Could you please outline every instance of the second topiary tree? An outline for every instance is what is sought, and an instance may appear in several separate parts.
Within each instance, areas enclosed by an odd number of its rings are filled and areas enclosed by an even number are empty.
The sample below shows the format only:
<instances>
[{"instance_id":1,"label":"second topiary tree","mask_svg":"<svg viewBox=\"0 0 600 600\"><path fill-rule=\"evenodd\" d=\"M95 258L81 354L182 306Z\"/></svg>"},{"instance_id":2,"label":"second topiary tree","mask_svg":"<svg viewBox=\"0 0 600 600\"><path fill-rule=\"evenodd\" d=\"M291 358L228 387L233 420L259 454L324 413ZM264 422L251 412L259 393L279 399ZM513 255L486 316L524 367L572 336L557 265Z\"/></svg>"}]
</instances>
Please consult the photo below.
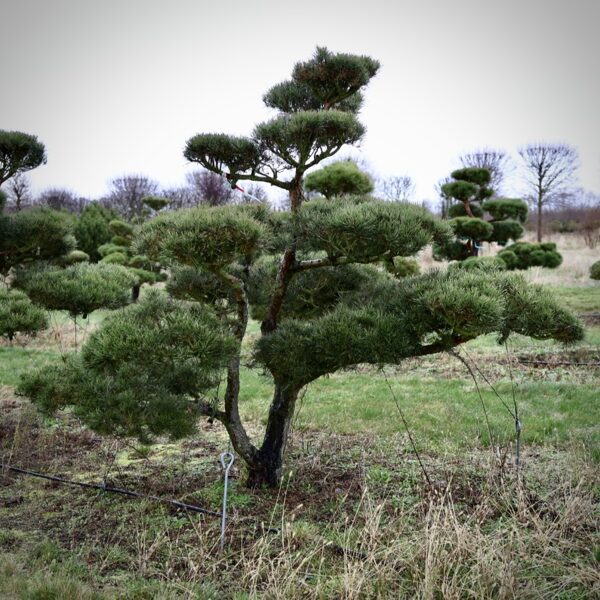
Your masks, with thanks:
<instances>
[{"instance_id":1,"label":"second topiary tree","mask_svg":"<svg viewBox=\"0 0 600 600\"><path fill-rule=\"evenodd\" d=\"M449 222L455 234L455 239L445 245L437 245L434 250L434 258L463 261L465 269L475 267L474 257L478 257L483 242L494 243L505 247L511 240L515 242L524 235L523 225L527 219L528 213L527 205L522 199L500 198L493 197L493 191L489 185L491 178L490 171L484 168L468 167L451 172L452 180L442 185L441 190L445 197L455 202L448 209ZM537 244L518 242L511 245L499 252L495 261L483 261L481 267L487 266L498 269L526 269L532 266L556 267L561 264L562 259L556 250L556 245L551 243Z\"/></svg>"}]
</instances>

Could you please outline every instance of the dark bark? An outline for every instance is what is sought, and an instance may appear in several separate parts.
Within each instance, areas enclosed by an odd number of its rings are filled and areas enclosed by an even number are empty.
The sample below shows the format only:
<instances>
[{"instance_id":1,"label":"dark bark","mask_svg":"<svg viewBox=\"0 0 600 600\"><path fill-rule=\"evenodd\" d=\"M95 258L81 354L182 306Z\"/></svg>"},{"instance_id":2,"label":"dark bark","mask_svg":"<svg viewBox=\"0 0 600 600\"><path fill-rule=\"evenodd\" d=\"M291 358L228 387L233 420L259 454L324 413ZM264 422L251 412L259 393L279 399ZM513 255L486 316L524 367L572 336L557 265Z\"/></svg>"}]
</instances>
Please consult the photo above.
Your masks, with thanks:
<instances>
[{"instance_id":1,"label":"dark bark","mask_svg":"<svg viewBox=\"0 0 600 600\"><path fill-rule=\"evenodd\" d=\"M238 355L232 358L228 367L227 378L227 384L224 401L225 410L222 418L220 418L227 431L233 447L246 464L251 465L255 463L257 459L257 450L250 441L241 421L238 406L238 402L240 387L240 379L239 375L240 359Z\"/></svg>"},{"instance_id":2,"label":"dark bark","mask_svg":"<svg viewBox=\"0 0 600 600\"><path fill-rule=\"evenodd\" d=\"M283 463L283 459L295 406L299 390L290 386L276 383L275 387L273 401L271 405L265 434L262 445L257 454L253 463L248 465L248 470L247 487L257 487L265 485L269 487L278 487L281 478Z\"/></svg>"},{"instance_id":3,"label":"dark bark","mask_svg":"<svg viewBox=\"0 0 600 600\"><path fill-rule=\"evenodd\" d=\"M268 312L261 325L261 331L263 335L267 335L277 328L277 320L289 281L294 273L293 267L296 261L296 253L294 245L286 249L280 264L276 279L276 285L271 300ZM296 176L292 182L292 186L289 191L290 206L292 213L298 212L303 199L302 188L302 172L297 172Z\"/></svg>"},{"instance_id":4,"label":"dark bark","mask_svg":"<svg viewBox=\"0 0 600 600\"><path fill-rule=\"evenodd\" d=\"M537 210L537 241L538 243L542 242L542 214L543 206L542 199L538 197Z\"/></svg>"},{"instance_id":5,"label":"dark bark","mask_svg":"<svg viewBox=\"0 0 600 600\"><path fill-rule=\"evenodd\" d=\"M270 333L277 328L277 320L283 301L289 280L293 273L292 268L295 262L295 250L289 247L285 252L278 271L276 281L276 286L271 299L271 303L267 314L261 325L261 331L263 335Z\"/></svg>"},{"instance_id":6,"label":"dark bark","mask_svg":"<svg viewBox=\"0 0 600 600\"><path fill-rule=\"evenodd\" d=\"M131 299L133 303L137 302L139 298L140 292L141 284L137 284L132 287L132 292Z\"/></svg>"}]
</instances>

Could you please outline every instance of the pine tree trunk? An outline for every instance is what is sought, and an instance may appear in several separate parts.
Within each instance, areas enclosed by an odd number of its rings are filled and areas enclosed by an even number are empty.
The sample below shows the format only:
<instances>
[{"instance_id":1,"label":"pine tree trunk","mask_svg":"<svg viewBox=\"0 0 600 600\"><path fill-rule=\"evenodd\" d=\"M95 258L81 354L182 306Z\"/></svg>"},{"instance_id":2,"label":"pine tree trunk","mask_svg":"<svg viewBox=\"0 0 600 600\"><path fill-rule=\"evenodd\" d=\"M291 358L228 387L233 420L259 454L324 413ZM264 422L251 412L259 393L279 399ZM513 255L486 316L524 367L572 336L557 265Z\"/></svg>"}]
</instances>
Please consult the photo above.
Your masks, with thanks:
<instances>
[{"instance_id":1,"label":"pine tree trunk","mask_svg":"<svg viewBox=\"0 0 600 600\"><path fill-rule=\"evenodd\" d=\"M137 284L132 287L131 301L134 303L138 301L140 293L141 284Z\"/></svg>"},{"instance_id":2,"label":"pine tree trunk","mask_svg":"<svg viewBox=\"0 0 600 600\"><path fill-rule=\"evenodd\" d=\"M543 203L538 200L537 211L537 243L542 242L542 204Z\"/></svg>"},{"instance_id":3,"label":"pine tree trunk","mask_svg":"<svg viewBox=\"0 0 600 600\"><path fill-rule=\"evenodd\" d=\"M288 437L290 427L299 390L289 385L276 384L273 401L270 410L264 439L261 447L249 468L247 487L257 487L261 486L278 487L282 475L283 457Z\"/></svg>"}]
</instances>

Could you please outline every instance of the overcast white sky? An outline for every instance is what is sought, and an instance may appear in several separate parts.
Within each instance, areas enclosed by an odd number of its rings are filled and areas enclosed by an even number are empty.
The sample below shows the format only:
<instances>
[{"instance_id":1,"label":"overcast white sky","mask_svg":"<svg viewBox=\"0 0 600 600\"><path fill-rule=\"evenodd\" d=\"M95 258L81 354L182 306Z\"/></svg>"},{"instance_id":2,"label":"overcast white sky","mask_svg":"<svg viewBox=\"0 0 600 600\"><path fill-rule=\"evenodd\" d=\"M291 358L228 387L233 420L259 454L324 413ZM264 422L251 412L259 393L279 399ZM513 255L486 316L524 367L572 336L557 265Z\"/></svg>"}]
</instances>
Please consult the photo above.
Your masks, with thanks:
<instances>
[{"instance_id":1,"label":"overcast white sky","mask_svg":"<svg viewBox=\"0 0 600 600\"><path fill-rule=\"evenodd\" d=\"M503 149L516 156L517 147L534 141L565 142L577 147L581 157L580 184L600 193L600 0L410 0L352 0L336 1L232 0L220 3L208 0L0 0L0 129L14 129L36 134L47 146L48 164L30 173L36 191L52 186L69 188L86 197L101 197L112 177L127 173L143 173L167 186L181 184L190 168L181 154L186 140L198 132L250 133L256 123L273 115L262 104L261 95L272 85L288 78L295 61L308 59L319 44L331 50L369 55L381 61L382 69L369 86L361 119L368 129L359 154L382 176L408 174L417 182L417 198L434 198L433 184L455 167L460 154L484 146Z\"/></svg>"}]
</instances>

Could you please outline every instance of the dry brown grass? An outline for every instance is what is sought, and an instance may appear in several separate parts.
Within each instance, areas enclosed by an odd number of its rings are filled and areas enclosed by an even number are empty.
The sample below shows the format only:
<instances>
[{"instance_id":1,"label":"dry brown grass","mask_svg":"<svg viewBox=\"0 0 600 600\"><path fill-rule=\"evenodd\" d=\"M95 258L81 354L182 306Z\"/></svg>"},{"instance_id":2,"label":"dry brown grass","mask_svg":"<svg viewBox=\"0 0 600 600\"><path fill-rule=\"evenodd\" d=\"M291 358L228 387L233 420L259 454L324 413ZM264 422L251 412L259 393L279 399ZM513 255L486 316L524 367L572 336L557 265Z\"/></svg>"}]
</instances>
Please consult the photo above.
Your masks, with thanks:
<instances>
[{"instance_id":1,"label":"dry brown grass","mask_svg":"<svg viewBox=\"0 0 600 600\"><path fill-rule=\"evenodd\" d=\"M588 248L580 234L553 234L545 236L544 241L555 242L559 251L563 257L563 262L557 269L534 267L524 272L531 282L556 286L560 285L569 287L586 286L598 286L600 295L600 284L590 279L589 272L591 265L600 259L600 247L593 249ZM432 255L431 248L427 248L419 256L422 272L434 268L446 268L448 263L434 261ZM492 256L502 249L495 244L484 244L481 256ZM523 241L535 242L535 234L528 232L523 239Z\"/></svg>"},{"instance_id":2,"label":"dry brown grass","mask_svg":"<svg viewBox=\"0 0 600 600\"><path fill-rule=\"evenodd\" d=\"M240 503L239 473L234 477L226 553L218 554L218 520L176 513L155 504L109 496L6 474L0 477L0 563L13 590L24 589L31 578L42 589L64 589L62 599L90 597L80 590L102 589L108 598L271 598L275 599L452 598L591 598L600 594L600 581L594 549L598 547L598 470L584 452L571 453L527 448L520 474L489 451L476 450L462 456L426 456L432 487L423 482L416 465L405 456L395 458L404 466L388 480L389 464L381 461L392 449L374 446L365 436L328 436L321 438L324 446L313 452L296 445L295 474L277 491L262 490L252 494L251 504ZM32 468L97 481L108 459L110 441L88 434L65 414L61 427L47 428L33 410L17 399L4 398L2 427L3 455ZM168 453L158 460L134 459L113 476L126 487L164 496L174 494L173 477L192 502L207 505L195 492L220 480L220 470L209 466L199 475L198 467L203 456L217 451L210 446L196 449L185 475L179 473L181 456ZM49 558L38 546L45 538L55 544ZM73 583L72 564L85 564L86 574L79 573Z\"/></svg>"}]
</instances>

